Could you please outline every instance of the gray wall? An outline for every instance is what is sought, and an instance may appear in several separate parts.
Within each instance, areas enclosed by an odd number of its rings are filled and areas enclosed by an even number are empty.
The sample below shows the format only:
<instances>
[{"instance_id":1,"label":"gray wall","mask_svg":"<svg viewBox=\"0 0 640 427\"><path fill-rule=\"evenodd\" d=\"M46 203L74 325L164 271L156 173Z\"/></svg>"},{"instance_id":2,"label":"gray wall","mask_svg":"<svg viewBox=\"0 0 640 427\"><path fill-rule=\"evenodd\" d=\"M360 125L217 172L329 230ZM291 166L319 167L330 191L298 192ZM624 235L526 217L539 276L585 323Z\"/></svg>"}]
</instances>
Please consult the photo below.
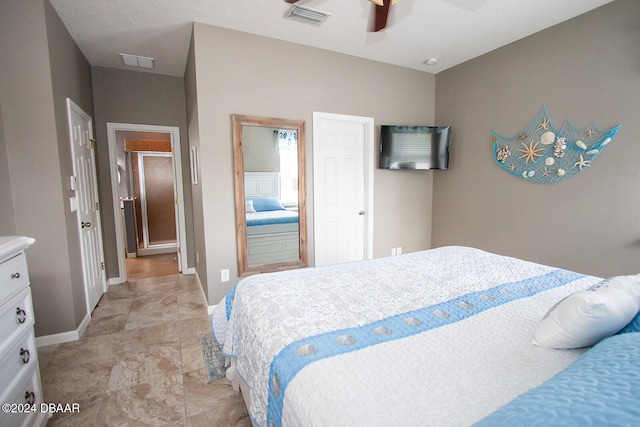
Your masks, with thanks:
<instances>
[{"instance_id":1,"label":"gray wall","mask_svg":"<svg viewBox=\"0 0 640 427\"><path fill-rule=\"evenodd\" d=\"M202 285L205 295L208 299L208 286L207 267L206 263L207 253L204 234L204 221L202 195L202 173L203 163L201 159L200 148L199 118L198 109L198 100L195 58L195 45L192 33L192 39L190 45L184 77L185 85L186 108L189 138L189 149L194 149L197 153L199 166L196 172L198 177L198 184L192 184L192 200L194 232L194 243L196 255L196 273ZM213 302L210 304L215 304L218 302Z\"/></svg>"},{"instance_id":2,"label":"gray wall","mask_svg":"<svg viewBox=\"0 0 640 427\"><path fill-rule=\"evenodd\" d=\"M70 193L64 184L72 173L69 134L66 113L66 97L72 97L87 113L92 114L90 70L89 66L48 2L41 0L9 0L0 3L0 89L4 136L13 202L9 201L13 215L5 207L0 211L2 224L14 224L13 233L36 238L36 244L27 250L36 321L35 330L38 336L75 330L86 314L86 305L79 261L79 239L75 217L68 208Z\"/></svg>"},{"instance_id":3,"label":"gray wall","mask_svg":"<svg viewBox=\"0 0 640 427\"><path fill-rule=\"evenodd\" d=\"M216 304L237 279L237 260L235 226L231 114L240 114L305 120L307 124L307 141L306 148L309 259L313 261L313 220L312 115L314 111L374 117L377 141L380 124L432 124L434 119L435 76L429 74L272 39L195 23L193 40L185 79L187 86L187 104L190 109L190 127L197 128L200 158L203 222L196 225L195 234L204 236L204 242L197 247L207 247L206 261L209 304ZM374 179L374 257L390 255L392 247L402 246L405 252L428 248L431 241L431 204L433 171L384 171L376 169ZM231 269L231 282L220 283L220 269ZM285 72L280 58L285 58L289 64Z\"/></svg>"},{"instance_id":4,"label":"gray wall","mask_svg":"<svg viewBox=\"0 0 640 427\"><path fill-rule=\"evenodd\" d=\"M4 132L4 126L2 114L2 99L0 94L0 198L3 202L0 205L0 235L16 235L13 198L11 184L8 155Z\"/></svg>"},{"instance_id":5,"label":"gray wall","mask_svg":"<svg viewBox=\"0 0 640 427\"><path fill-rule=\"evenodd\" d=\"M276 147L276 136L274 133L275 129L263 127L243 126L243 159L245 172L280 172L280 158L279 153Z\"/></svg>"},{"instance_id":6,"label":"gray wall","mask_svg":"<svg viewBox=\"0 0 640 427\"><path fill-rule=\"evenodd\" d=\"M436 79L436 121L453 126L450 171L435 175L434 183L432 243L434 247L453 244L463 244L598 276L638 272L640 256L640 168L636 165L640 159L640 145L637 141L640 130L640 3L636 0L619 0L439 74ZM559 184L543 185L523 181L503 171L494 163L491 136L492 128L504 136L517 136L531 121L542 105L546 106L555 126L559 129L566 118L581 129L595 121L602 130L622 123L622 128L613 140L586 171Z\"/></svg>"},{"instance_id":7,"label":"gray wall","mask_svg":"<svg viewBox=\"0 0 640 427\"><path fill-rule=\"evenodd\" d=\"M81 259L81 250L77 214L67 208L69 198L76 194L70 190L68 183L68 177L74 174L69 136L67 103L65 99L69 98L88 114L93 117L93 98L90 90L91 86L91 70L88 62L73 40L55 11L48 1L44 1L47 23L47 33L53 93L53 104L57 129L58 150L61 174L59 181L62 192L65 224L68 246L68 253L70 276L70 284L75 317L75 326L79 325L87 314L83 273Z\"/></svg>"},{"instance_id":8,"label":"gray wall","mask_svg":"<svg viewBox=\"0 0 640 427\"><path fill-rule=\"evenodd\" d=\"M92 67L97 155L99 179L101 210L107 277L111 278L119 275L118 266L116 238L112 199L107 132L107 122L170 126L179 127L180 133L185 211L185 223L188 243L193 242L193 230L188 143L184 79L177 77L149 73L98 67ZM188 246L188 267L195 266L195 257L193 245Z\"/></svg>"}]
</instances>

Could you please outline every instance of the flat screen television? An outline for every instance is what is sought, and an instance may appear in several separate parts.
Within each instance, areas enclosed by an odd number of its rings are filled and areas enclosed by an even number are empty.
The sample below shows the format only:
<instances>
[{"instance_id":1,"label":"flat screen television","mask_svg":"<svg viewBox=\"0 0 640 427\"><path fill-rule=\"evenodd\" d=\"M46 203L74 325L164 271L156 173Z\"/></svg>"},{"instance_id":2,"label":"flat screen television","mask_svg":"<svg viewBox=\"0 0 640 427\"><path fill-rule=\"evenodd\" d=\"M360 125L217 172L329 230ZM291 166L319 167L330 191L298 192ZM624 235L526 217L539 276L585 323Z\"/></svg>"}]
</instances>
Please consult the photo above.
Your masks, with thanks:
<instances>
[{"instance_id":1,"label":"flat screen television","mask_svg":"<svg viewBox=\"0 0 640 427\"><path fill-rule=\"evenodd\" d=\"M412 169L417 170L440 169L448 169L449 150L451 127L443 126L410 126L381 125L379 169Z\"/></svg>"}]
</instances>

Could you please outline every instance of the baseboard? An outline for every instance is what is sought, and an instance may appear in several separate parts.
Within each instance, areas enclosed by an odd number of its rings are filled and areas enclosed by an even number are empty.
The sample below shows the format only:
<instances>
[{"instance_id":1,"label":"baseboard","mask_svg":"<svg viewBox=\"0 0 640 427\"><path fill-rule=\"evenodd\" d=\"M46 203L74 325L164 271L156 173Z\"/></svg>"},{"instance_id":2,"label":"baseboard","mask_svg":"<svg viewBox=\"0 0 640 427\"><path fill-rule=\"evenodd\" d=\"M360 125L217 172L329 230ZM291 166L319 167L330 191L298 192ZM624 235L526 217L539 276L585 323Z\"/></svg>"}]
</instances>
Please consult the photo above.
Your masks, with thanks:
<instances>
[{"instance_id":1,"label":"baseboard","mask_svg":"<svg viewBox=\"0 0 640 427\"><path fill-rule=\"evenodd\" d=\"M139 248L137 251L138 256L155 255L162 254L177 253L177 245L158 245L157 247L147 248Z\"/></svg>"},{"instance_id":2,"label":"baseboard","mask_svg":"<svg viewBox=\"0 0 640 427\"><path fill-rule=\"evenodd\" d=\"M41 347L79 340L82 334L88 326L91 319L90 314L87 314L82 321L76 330L72 331L64 332L56 334L36 337L36 346Z\"/></svg>"},{"instance_id":3,"label":"baseboard","mask_svg":"<svg viewBox=\"0 0 640 427\"><path fill-rule=\"evenodd\" d=\"M210 303L209 302L204 291L204 289L201 281L196 269L194 267L193 269L189 269L194 271L188 274L195 274L197 282L201 291L202 295L202 296L207 303L208 304ZM208 305L208 315L211 315L215 306Z\"/></svg>"},{"instance_id":4,"label":"baseboard","mask_svg":"<svg viewBox=\"0 0 640 427\"><path fill-rule=\"evenodd\" d=\"M126 282L128 281L121 276L116 276L118 277L113 277L108 279L108 285L116 285L121 284ZM189 268L185 268L181 273L182 274L196 274L196 269L193 267Z\"/></svg>"},{"instance_id":5,"label":"baseboard","mask_svg":"<svg viewBox=\"0 0 640 427\"><path fill-rule=\"evenodd\" d=\"M121 284L127 282L120 276L116 277L110 278L108 280L108 286Z\"/></svg>"}]
</instances>

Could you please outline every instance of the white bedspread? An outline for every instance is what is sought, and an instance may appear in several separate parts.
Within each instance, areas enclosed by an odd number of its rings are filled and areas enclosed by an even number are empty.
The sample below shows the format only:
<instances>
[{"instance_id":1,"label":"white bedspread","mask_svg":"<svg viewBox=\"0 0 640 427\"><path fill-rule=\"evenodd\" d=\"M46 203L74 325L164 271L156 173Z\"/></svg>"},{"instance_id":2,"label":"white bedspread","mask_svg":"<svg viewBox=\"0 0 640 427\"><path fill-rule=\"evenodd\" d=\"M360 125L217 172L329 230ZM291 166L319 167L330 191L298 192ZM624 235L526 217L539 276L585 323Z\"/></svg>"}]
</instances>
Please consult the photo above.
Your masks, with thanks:
<instances>
[{"instance_id":1,"label":"white bedspread","mask_svg":"<svg viewBox=\"0 0 640 427\"><path fill-rule=\"evenodd\" d=\"M458 426L472 424L527 390L538 385L574 361L583 351L542 349L531 344L531 337L537 323L551 306L566 295L596 283L600 279L463 247L446 247L433 250L367 261L253 276L242 280L236 287L223 347L225 353L236 358L237 372L251 389L250 416L258 426L417 425ZM224 299L214 314L217 323L226 318Z\"/></svg>"}]
</instances>

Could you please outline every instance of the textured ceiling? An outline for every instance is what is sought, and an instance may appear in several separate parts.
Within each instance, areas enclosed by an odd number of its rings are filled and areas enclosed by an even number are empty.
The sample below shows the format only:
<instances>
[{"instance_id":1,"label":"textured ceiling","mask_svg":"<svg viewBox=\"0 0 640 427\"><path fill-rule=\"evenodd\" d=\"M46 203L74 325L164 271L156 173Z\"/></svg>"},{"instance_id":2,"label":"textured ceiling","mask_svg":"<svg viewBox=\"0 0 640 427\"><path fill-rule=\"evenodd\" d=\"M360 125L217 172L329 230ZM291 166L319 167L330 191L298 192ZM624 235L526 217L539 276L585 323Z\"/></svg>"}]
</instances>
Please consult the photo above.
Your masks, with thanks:
<instances>
[{"instance_id":1,"label":"textured ceiling","mask_svg":"<svg viewBox=\"0 0 640 427\"><path fill-rule=\"evenodd\" d=\"M372 4L367 0L301 0L299 4L331 13L329 19L320 27L289 20L284 18L291 6L280 0L50 0L70 33L91 64L95 66L130 69L122 64L119 52L155 58L155 73L183 77L193 21L293 42L432 73L436 73L608 3L613 0L401 0L392 7L388 28L378 33L367 32ZM423 61L433 57L438 59L437 65L426 65Z\"/></svg>"}]
</instances>

